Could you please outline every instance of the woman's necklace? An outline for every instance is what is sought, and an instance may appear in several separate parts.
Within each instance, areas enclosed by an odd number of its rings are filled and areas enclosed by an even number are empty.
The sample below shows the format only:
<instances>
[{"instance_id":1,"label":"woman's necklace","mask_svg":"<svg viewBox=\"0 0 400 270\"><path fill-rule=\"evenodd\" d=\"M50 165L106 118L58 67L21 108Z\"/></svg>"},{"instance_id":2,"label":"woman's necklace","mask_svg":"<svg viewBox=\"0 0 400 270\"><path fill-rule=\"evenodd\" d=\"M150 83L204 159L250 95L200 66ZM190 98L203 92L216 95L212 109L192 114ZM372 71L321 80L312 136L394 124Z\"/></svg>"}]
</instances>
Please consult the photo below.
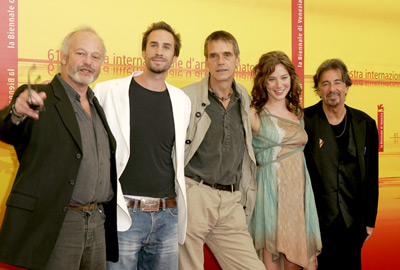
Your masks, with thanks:
<instances>
[{"instance_id":1,"label":"woman's necklace","mask_svg":"<svg viewBox=\"0 0 400 270\"><path fill-rule=\"evenodd\" d=\"M345 133L347 125L347 112L346 112L344 121L345 123L344 124L344 128L340 135L337 136L335 135L336 138L339 138Z\"/></svg>"}]
</instances>

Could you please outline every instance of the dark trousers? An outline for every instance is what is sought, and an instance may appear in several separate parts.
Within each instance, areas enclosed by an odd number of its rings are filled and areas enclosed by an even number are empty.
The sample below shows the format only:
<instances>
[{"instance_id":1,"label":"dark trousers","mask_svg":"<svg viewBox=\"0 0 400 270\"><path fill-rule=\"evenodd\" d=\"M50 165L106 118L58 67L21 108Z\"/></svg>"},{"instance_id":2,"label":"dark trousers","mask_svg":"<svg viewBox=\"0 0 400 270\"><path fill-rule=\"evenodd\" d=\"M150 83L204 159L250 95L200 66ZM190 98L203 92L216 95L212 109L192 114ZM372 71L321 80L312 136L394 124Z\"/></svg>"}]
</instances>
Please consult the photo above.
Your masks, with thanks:
<instances>
[{"instance_id":1,"label":"dark trousers","mask_svg":"<svg viewBox=\"0 0 400 270\"><path fill-rule=\"evenodd\" d=\"M104 228L105 215L102 206L100 206L87 213L81 210L69 209L67 213L62 227L55 246L45 269L48 270L76 270L80 269L95 270L102 270L106 269L105 229ZM40 243L38 243L38 248L40 248Z\"/></svg>"},{"instance_id":2,"label":"dark trousers","mask_svg":"<svg viewBox=\"0 0 400 270\"><path fill-rule=\"evenodd\" d=\"M322 242L322 251L318 258L318 270L361 270L361 251L366 232L366 228L362 228L359 223L355 223L348 229L340 213L337 218L328 226L321 224L320 226Z\"/></svg>"}]
</instances>

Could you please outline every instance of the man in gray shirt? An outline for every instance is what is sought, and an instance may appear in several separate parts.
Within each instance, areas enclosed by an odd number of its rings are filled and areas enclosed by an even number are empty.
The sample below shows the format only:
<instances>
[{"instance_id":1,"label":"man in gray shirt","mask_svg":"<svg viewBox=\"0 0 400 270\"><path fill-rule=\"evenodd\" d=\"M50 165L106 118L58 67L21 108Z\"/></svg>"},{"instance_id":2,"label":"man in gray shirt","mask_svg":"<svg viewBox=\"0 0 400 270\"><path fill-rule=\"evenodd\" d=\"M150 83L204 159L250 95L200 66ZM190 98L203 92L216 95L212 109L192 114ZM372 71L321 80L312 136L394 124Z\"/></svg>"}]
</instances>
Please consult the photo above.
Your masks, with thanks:
<instances>
[{"instance_id":1,"label":"man in gray shirt","mask_svg":"<svg viewBox=\"0 0 400 270\"><path fill-rule=\"evenodd\" d=\"M185 244L180 246L179 255L179 268L183 270L188 269L203 269L204 260L203 251L203 246L206 242L223 269L265 269L264 265L257 257L247 225L254 207L256 192L255 170L256 166L253 150L251 143L252 139L249 117L250 98L245 88L234 81L235 68L240 64L238 43L230 33L223 31L216 31L207 37L204 47L204 53L210 73L202 81L182 88L191 100L192 106L191 118L187 134L185 154L185 173L188 198L188 224Z\"/></svg>"},{"instance_id":2,"label":"man in gray shirt","mask_svg":"<svg viewBox=\"0 0 400 270\"><path fill-rule=\"evenodd\" d=\"M116 178L115 155L116 143L108 125L103 111L89 86L98 77L105 54L105 48L102 41L93 29L86 27L68 34L61 47L61 73L55 76L50 84L37 86L37 91L27 89L36 87L22 85L16 92L10 104L0 111L0 139L14 146L20 165L7 204L7 209L0 233L0 262L30 269L54 269L58 270L83 269L101 270L106 268L106 260L118 261L118 246L116 226Z\"/></svg>"}]
</instances>

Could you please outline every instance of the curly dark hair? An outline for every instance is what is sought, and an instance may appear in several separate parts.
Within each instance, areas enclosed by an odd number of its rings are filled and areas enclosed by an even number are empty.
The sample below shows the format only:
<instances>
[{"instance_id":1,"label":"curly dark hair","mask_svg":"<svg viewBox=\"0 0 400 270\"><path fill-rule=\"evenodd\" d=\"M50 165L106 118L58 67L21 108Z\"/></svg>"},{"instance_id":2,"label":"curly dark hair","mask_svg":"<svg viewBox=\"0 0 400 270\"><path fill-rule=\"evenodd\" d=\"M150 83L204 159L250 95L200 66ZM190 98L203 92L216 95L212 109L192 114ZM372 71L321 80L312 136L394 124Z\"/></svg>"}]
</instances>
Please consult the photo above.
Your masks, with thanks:
<instances>
[{"instance_id":1,"label":"curly dark hair","mask_svg":"<svg viewBox=\"0 0 400 270\"><path fill-rule=\"evenodd\" d=\"M260 113L263 107L268 101L268 95L266 87L266 82L268 78L275 70L276 65L280 64L284 65L288 72L290 76L291 82L291 86L289 91L286 97L286 105L289 111L295 113L299 117L301 117L303 112L300 99L301 93L301 89L298 76L295 70L295 67L289 58L284 52L278 51L273 51L262 55L259 60L258 64L254 67L252 72L254 77L254 82L253 87L251 92L252 98L251 106L259 113Z\"/></svg>"}]
</instances>

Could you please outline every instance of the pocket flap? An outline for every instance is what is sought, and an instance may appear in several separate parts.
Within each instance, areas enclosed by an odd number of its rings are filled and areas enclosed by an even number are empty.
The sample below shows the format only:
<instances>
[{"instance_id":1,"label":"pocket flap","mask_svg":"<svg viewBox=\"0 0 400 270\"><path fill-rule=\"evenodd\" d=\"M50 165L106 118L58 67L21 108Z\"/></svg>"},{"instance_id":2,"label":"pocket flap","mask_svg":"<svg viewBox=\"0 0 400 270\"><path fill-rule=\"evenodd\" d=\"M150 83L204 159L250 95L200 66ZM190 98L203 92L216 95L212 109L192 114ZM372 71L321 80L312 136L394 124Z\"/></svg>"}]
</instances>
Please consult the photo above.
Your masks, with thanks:
<instances>
[{"instance_id":1,"label":"pocket flap","mask_svg":"<svg viewBox=\"0 0 400 270\"><path fill-rule=\"evenodd\" d=\"M33 211L35 208L36 203L37 199L28 195L26 195L18 193L12 193L14 192L10 193L10 194L6 204L9 207L15 207L24 209L29 211Z\"/></svg>"}]
</instances>

